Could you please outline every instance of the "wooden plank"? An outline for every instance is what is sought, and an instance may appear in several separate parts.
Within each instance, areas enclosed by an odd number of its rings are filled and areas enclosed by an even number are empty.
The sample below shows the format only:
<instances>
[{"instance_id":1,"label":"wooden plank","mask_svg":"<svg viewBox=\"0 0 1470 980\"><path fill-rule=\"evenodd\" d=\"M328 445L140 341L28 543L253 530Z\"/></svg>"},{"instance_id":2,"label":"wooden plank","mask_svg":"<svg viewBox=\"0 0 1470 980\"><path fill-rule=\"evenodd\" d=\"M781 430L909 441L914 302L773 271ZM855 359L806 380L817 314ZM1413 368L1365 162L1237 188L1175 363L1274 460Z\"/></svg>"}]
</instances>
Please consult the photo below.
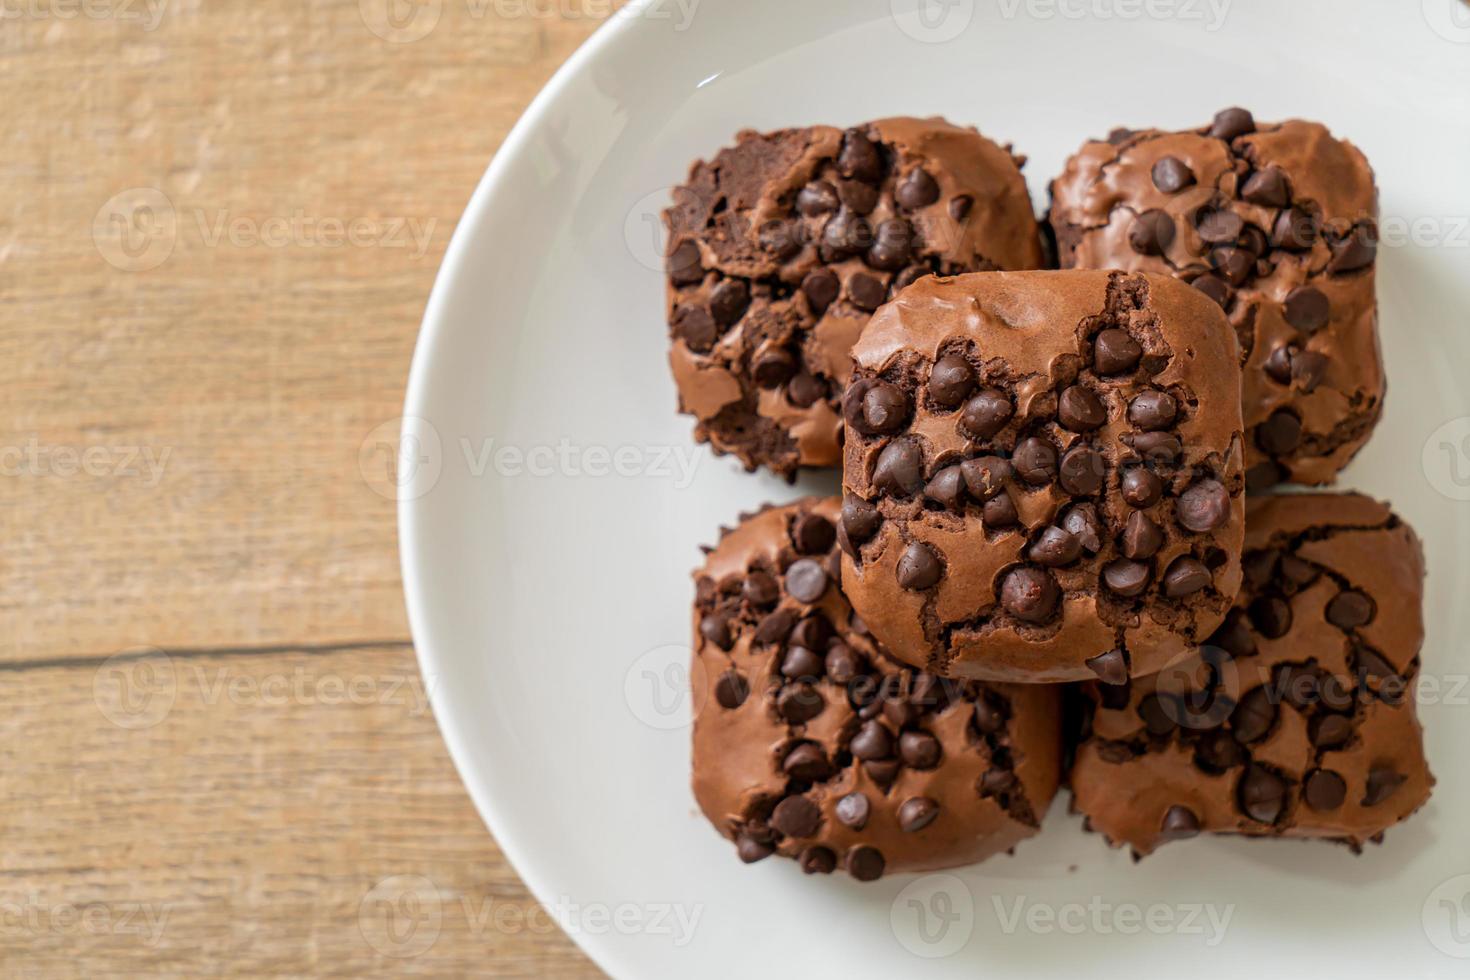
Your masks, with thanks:
<instances>
[{"instance_id":1,"label":"wooden plank","mask_svg":"<svg viewBox=\"0 0 1470 980\"><path fill-rule=\"evenodd\" d=\"M411 648L389 646L263 655L190 655L2 671L4 708L0 717L0 975L142 975L158 973L260 975L423 973L440 975L589 976L597 974L520 885L466 797L425 703Z\"/></svg>"},{"instance_id":2,"label":"wooden plank","mask_svg":"<svg viewBox=\"0 0 1470 980\"><path fill-rule=\"evenodd\" d=\"M0 75L9 97L0 124L0 287L0 355L10 372L0 398L0 659L103 655L136 644L184 647L346 641L406 637L390 501L373 491L359 469L359 448L377 427L396 419L423 305L454 224L487 162L526 103L598 21L586 18L498 17L493 3L444 2L435 30L413 43L390 43L370 32L362 13L380 0L190 4L170 0L154 31L130 19L43 16L8 19L0 38ZM142 0L97 9L140 12ZM355 228L357 244L335 244Z\"/></svg>"}]
</instances>

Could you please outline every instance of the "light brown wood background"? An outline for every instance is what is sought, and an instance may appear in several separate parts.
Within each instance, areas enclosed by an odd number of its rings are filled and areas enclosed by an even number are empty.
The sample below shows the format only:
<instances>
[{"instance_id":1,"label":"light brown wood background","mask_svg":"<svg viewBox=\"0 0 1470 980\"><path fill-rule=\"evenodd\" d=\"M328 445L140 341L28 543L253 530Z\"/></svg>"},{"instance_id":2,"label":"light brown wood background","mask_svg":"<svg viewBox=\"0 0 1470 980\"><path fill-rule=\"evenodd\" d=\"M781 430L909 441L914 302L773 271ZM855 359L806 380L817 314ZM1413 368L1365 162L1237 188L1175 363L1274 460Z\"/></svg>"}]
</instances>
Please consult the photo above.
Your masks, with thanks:
<instances>
[{"instance_id":1,"label":"light brown wood background","mask_svg":"<svg viewBox=\"0 0 1470 980\"><path fill-rule=\"evenodd\" d=\"M401 16L432 7L438 23L381 20L386 0L19 0L0 19L0 366L0 975L409 973L579 977L596 971L535 906L468 801L422 699L401 597L392 502L373 490L377 440L393 430L423 304L455 221L487 162L535 91L601 21L602 4L392 0Z\"/></svg>"}]
</instances>

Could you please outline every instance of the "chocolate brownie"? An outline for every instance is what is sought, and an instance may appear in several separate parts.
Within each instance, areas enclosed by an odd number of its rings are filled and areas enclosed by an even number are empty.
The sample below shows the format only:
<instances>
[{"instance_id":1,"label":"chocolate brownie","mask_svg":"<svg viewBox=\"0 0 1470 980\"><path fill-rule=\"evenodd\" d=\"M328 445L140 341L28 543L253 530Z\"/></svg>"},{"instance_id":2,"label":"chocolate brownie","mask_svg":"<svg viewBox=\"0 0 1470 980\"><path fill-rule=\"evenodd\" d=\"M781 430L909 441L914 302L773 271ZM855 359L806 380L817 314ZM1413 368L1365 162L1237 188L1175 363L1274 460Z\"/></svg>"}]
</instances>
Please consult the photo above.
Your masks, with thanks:
<instances>
[{"instance_id":1,"label":"chocolate brownie","mask_svg":"<svg viewBox=\"0 0 1470 980\"><path fill-rule=\"evenodd\" d=\"M855 609L896 658L942 675L1022 682L1054 682L1152 673L1209 636L1229 609L1239 585L1243 514L1243 455L1236 344L1217 305L1172 277L1100 272L1024 272L929 278L913 285L874 317L853 350L857 367L843 403L847 427L842 524L843 584Z\"/></svg>"},{"instance_id":2,"label":"chocolate brownie","mask_svg":"<svg viewBox=\"0 0 1470 980\"><path fill-rule=\"evenodd\" d=\"M698 705L693 736L693 789L703 812L747 864L775 853L796 859L807 874L842 870L863 881L894 872L933 869L980 861L1034 835L1058 785L1061 743L1059 689L947 681L889 660L850 608L839 588L835 531L839 499L808 498L747 517L712 550L695 578L693 681Z\"/></svg>"},{"instance_id":3,"label":"chocolate brownie","mask_svg":"<svg viewBox=\"0 0 1470 980\"><path fill-rule=\"evenodd\" d=\"M893 118L844 130L823 126L769 133L743 132L710 162L696 162L665 216L670 245L667 292L672 364L682 412L696 416L695 436L718 452L734 454L750 469L763 465L790 478L798 466L832 467L840 464L839 400L850 371L849 349L873 310L920 275L990 269L1029 269L1042 265L1040 234L1017 157L976 132L936 119Z\"/></svg>"},{"instance_id":4,"label":"chocolate brownie","mask_svg":"<svg viewBox=\"0 0 1470 980\"><path fill-rule=\"evenodd\" d=\"M1086 143L1051 186L1051 218L1062 267L1174 273L1224 306L1242 345L1248 481L1253 491L1283 480L1307 484L1330 483L1368 439L1381 414L1385 380L1378 342L1375 279L1377 196L1372 169L1361 152L1317 123L1295 120L1259 127L1247 111L1229 108L1208 127L1184 132L1119 131L1109 140Z\"/></svg>"},{"instance_id":5,"label":"chocolate brownie","mask_svg":"<svg viewBox=\"0 0 1470 980\"><path fill-rule=\"evenodd\" d=\"M1226 624L1189 661L1126 687L1088 686L1083 693L1092 712L1071 773L1076 807L1116 846L1127 844L1142 856L1162 843L1206 832L1330 839L1358 848L1424 805L1434 781L1427 768L1415 703L1421 641L1424 562L1416 534L1384 505L1360 495L1305 494L1251 499L1248 506L1244 588Z\"/></svg>"}]
</instances>

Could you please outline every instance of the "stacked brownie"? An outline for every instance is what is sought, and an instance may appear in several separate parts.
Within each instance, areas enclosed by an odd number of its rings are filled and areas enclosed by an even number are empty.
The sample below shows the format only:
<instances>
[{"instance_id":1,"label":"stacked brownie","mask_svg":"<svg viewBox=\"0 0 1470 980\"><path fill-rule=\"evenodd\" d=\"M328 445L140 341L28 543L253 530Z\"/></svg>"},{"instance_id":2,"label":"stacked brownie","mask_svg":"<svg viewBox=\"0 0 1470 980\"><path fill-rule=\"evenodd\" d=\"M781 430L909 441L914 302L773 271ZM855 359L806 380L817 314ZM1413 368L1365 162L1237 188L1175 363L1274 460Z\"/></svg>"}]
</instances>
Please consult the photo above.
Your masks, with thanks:
<instances>
[{"instance_id":1,"label":"stacked brownie","mask_svg":"<svg viewBox=\"0 0 1470 980\"><path fill-rule=\"evenodd\" d=\"M714 449L789 477L800 467L842 466L843 496L762 509L725 534L696 575L694 789L704 813L747 863L779 853L813 874L842 868L856 878L977 862L1036 833L1070 753L1073 805L1112 843L1141 853L1200 832L1324 838L1359 847L1423 806L1432 786L1414 708L1424 561L1414 532L1384 505L1353 494L1270 494L1275 483L1329 483L1369 437L1384 398L1374 286L1376 187L1363 155L1313 122L1262 126L1235 108L1197 131L1121 131L1081 149L1054 183L1050 228L1062 270L1046 271L1018 157L974 132L937 120L890 119L852 128L746 133L709 163L696 163L670 210L669 322L679 402Z\"/></svg>"}]
</instances>

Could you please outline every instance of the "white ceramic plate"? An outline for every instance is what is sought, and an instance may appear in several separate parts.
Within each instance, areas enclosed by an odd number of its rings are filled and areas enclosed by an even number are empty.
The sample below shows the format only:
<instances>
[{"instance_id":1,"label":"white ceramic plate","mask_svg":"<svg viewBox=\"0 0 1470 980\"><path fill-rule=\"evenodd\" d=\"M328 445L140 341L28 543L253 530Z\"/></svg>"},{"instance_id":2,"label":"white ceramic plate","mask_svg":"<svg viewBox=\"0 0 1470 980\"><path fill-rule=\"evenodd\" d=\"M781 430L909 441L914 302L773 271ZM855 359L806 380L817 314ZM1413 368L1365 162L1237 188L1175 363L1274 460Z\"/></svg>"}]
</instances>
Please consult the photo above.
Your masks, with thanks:
<instances>
[{"instance_id":1,"label":"white ceramic plate","mask_svg":"<svg viewBox=\"0 0 1470 980\"><path fill-rule=\"evenodd\" d=\"M1097 0L658 0L614 17L552 80L499 152L458 227L428 308L411 376L400 516L405 580L414 636L444 736L479 810L530 887L601 966L619 976L897 975L905 970L968 978L1175 974L1238 978L1328 967L1335 976L1470 976L1470 780L1462 761L1470 736L1466 601L1470 534L1470 8L1454 0ZM1425 676L1438 684L1422 711L1439 786L1429 807L1359 858L1333 845L1206 839L1171 846L1139 865L1082 831L1061 797L1040 836L1011 856L948 876L894 877L863 887L842 876L806 878L787 860L745 867L698 814L687 783L689 702L684 690L691 571L719 525L761 502L835 488L835 477L808 477L795 489L694 448L668 373L655 216L692 159L726 144L739 128L853 122L894 114L944 114L1019 148L1040 210L1048 178L1082 140L1118 125L1194 126L1235 102L1264 118L1318 117L1363 147L1379 171L1386 242L1380 261L1382 328L1392 390L1379 432L1342 482L1390 500L1425 536L1430 566Z\"/></svg>"}]
</instances>

